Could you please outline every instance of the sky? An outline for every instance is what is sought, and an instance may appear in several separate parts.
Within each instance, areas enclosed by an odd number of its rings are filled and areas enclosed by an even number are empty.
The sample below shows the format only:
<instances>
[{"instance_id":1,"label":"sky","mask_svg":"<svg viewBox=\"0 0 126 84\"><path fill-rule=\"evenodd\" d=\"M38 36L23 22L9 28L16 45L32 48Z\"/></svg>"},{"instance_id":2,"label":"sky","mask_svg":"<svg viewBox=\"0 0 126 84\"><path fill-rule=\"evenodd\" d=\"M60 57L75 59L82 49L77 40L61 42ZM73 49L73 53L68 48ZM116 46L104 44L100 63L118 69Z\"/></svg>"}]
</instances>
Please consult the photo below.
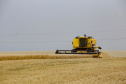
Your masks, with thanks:
<instances>
[{"instance_id":1,"label":"sky","mask_svg":"<svg viewBox=\"0 0 126 84\"><path fill-rule=\"evenodd\" d=\"M59 49L61 50L63 49L70 50L73 48L72 43L73 39L77 36L82 36L85 34L88 36L93 36L97 41L97 46L101 46L103 51L104 50L126 50L126 0L0 0L0 51L32 51L51 50L55 50Z\"/></svg>"}]
</instances>

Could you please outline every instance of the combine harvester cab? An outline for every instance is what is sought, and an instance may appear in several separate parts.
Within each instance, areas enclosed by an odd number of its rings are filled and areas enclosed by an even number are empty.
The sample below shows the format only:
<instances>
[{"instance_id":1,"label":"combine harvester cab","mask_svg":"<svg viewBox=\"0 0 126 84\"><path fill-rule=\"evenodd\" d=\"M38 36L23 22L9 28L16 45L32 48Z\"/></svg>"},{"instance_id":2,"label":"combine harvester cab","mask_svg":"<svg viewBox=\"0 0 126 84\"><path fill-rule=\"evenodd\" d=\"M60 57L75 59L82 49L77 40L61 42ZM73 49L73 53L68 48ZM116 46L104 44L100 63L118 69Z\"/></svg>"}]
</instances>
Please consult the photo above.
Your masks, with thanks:
<instances>
[{"instance_id":1,"label":"combine harvester cab","mask_svg":"<svg viewBox=\"0 0 126 84\"><path fill-rule=\"evenodd\" d=\"M84 37L79 37L79 36L74 38L72 43L73 45L73 49L71 50L56 50L55 54L85 54L94 55L92 56L96 57L102 58L101 52L99 52L99 48L100 49L102 48L98 46L96 46L96 39L93 38L89 36L84 35Z\"/></svg>"}]
</instances>

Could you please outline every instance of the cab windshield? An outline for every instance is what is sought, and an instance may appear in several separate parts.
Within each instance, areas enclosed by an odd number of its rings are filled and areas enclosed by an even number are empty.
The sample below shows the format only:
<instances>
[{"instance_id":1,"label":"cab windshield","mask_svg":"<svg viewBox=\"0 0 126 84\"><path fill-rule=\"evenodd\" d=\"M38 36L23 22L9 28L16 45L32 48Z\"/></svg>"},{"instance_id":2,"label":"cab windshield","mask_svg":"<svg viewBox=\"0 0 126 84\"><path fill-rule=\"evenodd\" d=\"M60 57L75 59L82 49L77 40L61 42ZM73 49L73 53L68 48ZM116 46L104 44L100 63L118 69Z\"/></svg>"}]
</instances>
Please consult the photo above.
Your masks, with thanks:
<instances>
[{"instance_id":1,"label":"cab windshield","mask_svg":"<svg viewBox=\"0 0 126 84\"><path fill-rule=\"evenodd\" d=\"M79 47L86 47L87 43L87 39L85 38L80 38L79 41Z\"/></svg>"}]
</instances>

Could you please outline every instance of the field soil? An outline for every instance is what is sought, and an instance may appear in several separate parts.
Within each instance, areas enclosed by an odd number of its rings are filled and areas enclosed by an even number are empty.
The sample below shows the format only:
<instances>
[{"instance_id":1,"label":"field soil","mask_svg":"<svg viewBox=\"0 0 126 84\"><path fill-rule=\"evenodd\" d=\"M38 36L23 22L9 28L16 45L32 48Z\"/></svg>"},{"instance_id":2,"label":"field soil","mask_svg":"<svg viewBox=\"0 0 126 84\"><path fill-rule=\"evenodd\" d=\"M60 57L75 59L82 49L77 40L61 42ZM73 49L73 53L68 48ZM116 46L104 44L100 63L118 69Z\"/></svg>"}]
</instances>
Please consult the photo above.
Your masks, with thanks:
<instances>
[{"instance_id":1,"label":"field soil","mask_svg":"<svg viewBox=\"0 0 126 84\"><path fill-rule=\"evenodd\" d=\"M73 57L70 55L66 55L62 55L62 59L60 56L61 55L57 56L54 54L54 51L33 51L25 52L27 51L24 51L20 52L0 52L0 57L6 57L8 58L7 60L5 59L0 61L0 84L126 84L126 51L102 51L103 53L103 58L85 58L81 55L73 55ZM25 57L31 55L37 55L52 56L53 58L46 59L40 58L30 59L18 59L17 56ZM9 60L10 58L7 57L16 58L13 60L14 59ZM66 56L67 56L69 57L67 58Z\"/></svg>"}]
</instances>

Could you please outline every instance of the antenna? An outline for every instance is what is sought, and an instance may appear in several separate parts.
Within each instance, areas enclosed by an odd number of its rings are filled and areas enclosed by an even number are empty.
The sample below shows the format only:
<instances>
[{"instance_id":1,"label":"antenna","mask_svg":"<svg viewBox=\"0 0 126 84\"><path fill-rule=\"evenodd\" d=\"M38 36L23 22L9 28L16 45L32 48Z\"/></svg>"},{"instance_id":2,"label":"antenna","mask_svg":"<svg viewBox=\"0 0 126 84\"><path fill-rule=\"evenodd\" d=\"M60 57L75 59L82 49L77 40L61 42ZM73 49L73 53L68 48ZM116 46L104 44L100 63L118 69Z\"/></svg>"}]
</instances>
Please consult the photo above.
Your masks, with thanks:
<instances>
[{"instance_id":1,"label":"antenna","mask_svg":"<svg viewBox=\"0 0 126 84\"><path fill-rule=\"evenodd\" d=\"M84 37L86 37L86 34L84 34Z\"/></svg>"}]
</instances>

